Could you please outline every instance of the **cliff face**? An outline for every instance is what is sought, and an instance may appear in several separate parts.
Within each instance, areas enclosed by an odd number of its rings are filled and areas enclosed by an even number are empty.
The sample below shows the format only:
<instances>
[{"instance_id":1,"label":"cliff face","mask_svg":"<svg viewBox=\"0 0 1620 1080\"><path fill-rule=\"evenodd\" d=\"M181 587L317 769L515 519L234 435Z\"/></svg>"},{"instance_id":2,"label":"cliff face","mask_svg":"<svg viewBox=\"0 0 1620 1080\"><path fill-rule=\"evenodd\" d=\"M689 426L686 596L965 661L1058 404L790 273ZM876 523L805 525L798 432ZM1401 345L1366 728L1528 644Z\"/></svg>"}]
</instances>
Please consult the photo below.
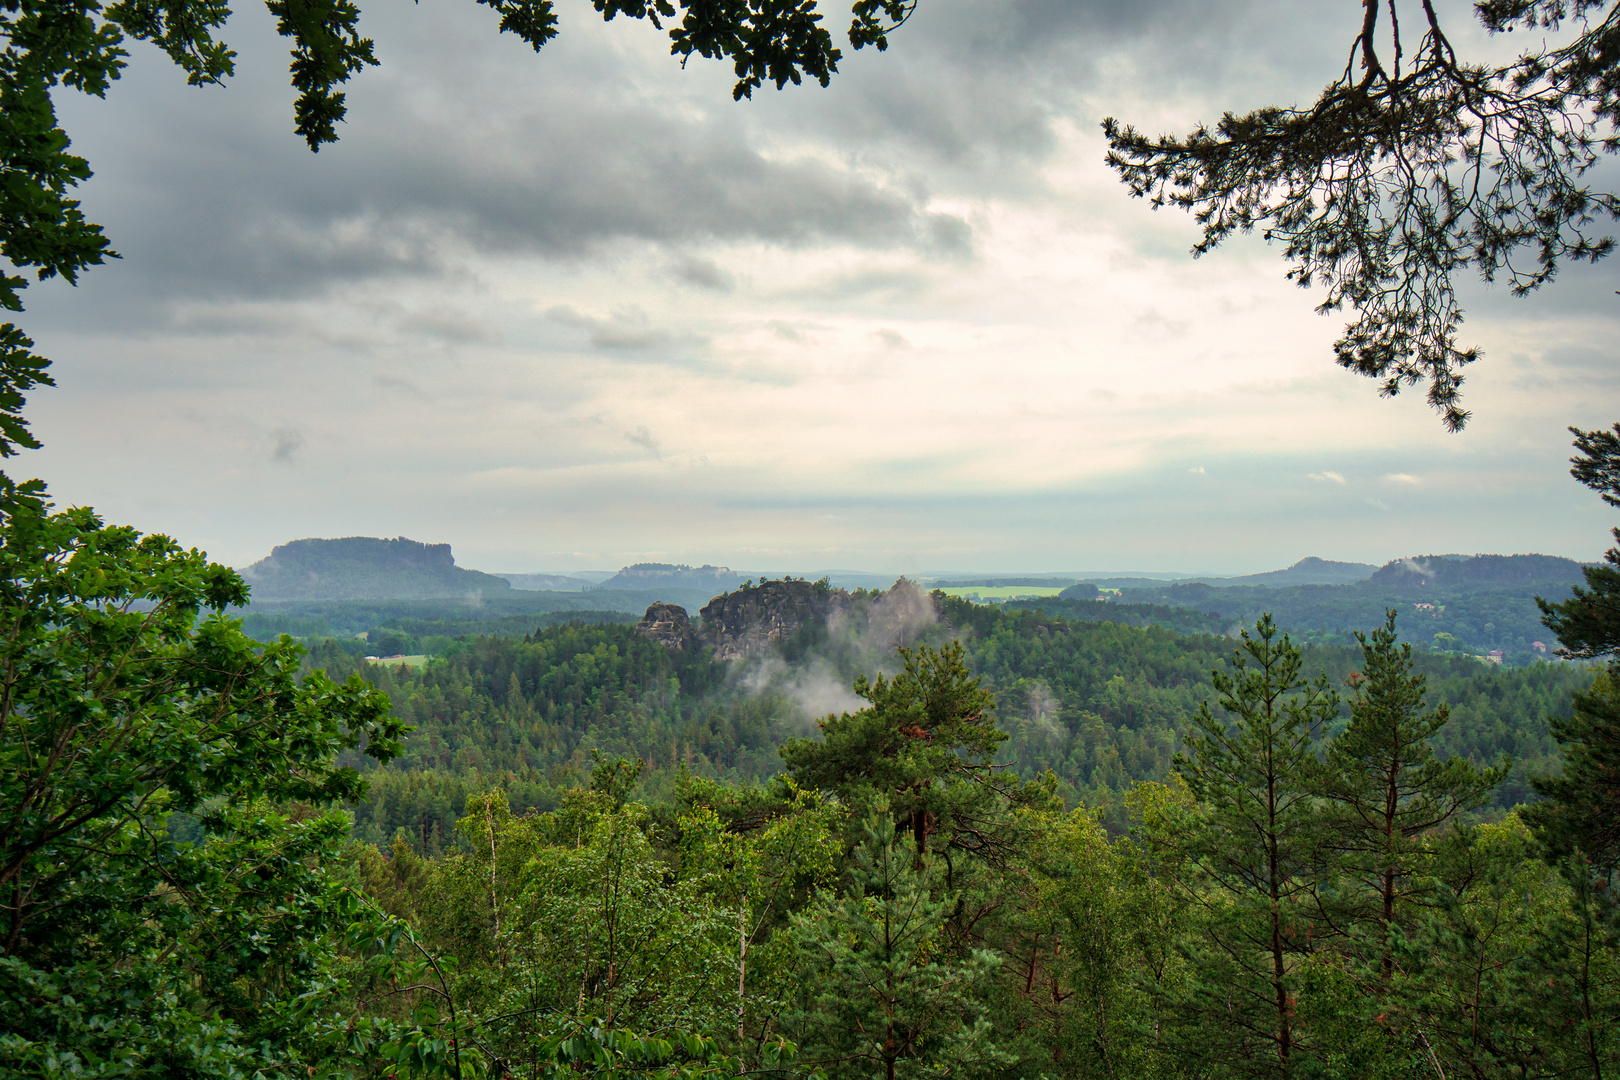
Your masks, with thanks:
<instances>
[{"instance_id":1,"label":"cliff face","mask_svg":"<svg viewBox=\"0 0 1620 1080\"><path fill-rule=\"evenodd\" d=\"M425 544L402 537L391 539L354 537L337 539L300 539L275 547L270 556L242 570L256 600L305 599L412 599L510 592L507 580L455 566L450 544Z\"/></svg>"},{"instance_id":2,"label":"cliff face","mask_svg":"<svg viewBox=\"0 0 1620 1080\"><path fill-rule=\"evenodd\" d=\"M719 595L701 609L702 627L693 629L684 608L666 604L652 604L638 628L642 634L670 648L713 647L718 660L755 658L767 654L776 643L793 636L808 624L821 623L833 634L855 635L870 646L885 650L912 642L922 628L935 623L937 616L932 598L904 579L882 595L864 594L860 597L805 580L764 581L759 585Z\"/></svg>"},{"instance_id":3,"label":"cliff face","mask_svg":"<svg viewBox=\"0 0 1620 1080\"><path fill-rule=\"evenodd\" d=\"M697 643L697 634L690 622L685 608L668 603L655 603L648 608L644 617L637 627L638 632L672 650L680 650Z\"/></svg>"},{"instance_id":4,"label":"cliff face","mask_svg":"<svg viewBox=\"0 0 1620 1080\"><path fill-rule=\"evenodd\" d=\"M848 606L849 595L841 590L831 590L806 580L765 581L758 586L719 595L701 610L704 643L714 645L717 658L725 660L764 655L776 641L790 637L811 621L826 623L830 616Z\"/></svg>"}]
</instances>

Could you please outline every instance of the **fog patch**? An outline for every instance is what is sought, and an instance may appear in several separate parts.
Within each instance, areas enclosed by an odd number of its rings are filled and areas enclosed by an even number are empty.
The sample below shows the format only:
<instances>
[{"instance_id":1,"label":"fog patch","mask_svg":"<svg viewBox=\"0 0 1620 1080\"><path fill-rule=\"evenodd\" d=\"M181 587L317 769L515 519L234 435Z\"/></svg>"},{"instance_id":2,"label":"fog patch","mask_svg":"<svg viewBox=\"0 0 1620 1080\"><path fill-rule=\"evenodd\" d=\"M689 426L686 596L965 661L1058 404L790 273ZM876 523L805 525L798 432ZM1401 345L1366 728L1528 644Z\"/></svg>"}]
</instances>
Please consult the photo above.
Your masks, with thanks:
<instances>
[{"instance_id":1,"label":"fog patch","mask_svg":"<svg viewBox=\"0 0 1620 1080\"><path fill-rule=\"evenodd\" d=\"M938 615L933 599L907 578L902 577L872 605L868 613L866 633L869 648L887 654L892 653L897 647L913 645L930 629L938 623Z\"/></svg>"},{"instance_id":2,"label":"fog patch","mask_svg":"<svg viewBox=\"0 0 1620 1080\"><path fill-rule=\"evenodd\" d=\"M806 733L814 731L816 722L830 715L861 711L869 706L869 702L854 693L851 687L852 681L844 679L832 663L823 656L815 655L802 664L790 665L781 657L773 655L738 664L734 669L736 687L753 696L772 691L783 695L801 710Z\"/></svg>"}]
</instances>

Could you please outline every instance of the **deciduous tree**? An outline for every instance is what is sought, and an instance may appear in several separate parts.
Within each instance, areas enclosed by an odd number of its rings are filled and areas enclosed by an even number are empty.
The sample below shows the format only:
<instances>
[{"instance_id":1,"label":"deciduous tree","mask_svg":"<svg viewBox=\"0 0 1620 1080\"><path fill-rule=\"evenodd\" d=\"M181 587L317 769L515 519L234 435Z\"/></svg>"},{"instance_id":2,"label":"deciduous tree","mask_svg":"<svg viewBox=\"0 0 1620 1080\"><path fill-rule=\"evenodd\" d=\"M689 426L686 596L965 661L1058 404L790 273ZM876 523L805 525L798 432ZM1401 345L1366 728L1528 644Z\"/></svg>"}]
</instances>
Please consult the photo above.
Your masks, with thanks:
<instances>
[{"instance_id":1,"label":"deciduous tree","mask_svg":"<svg viewBox=\"0 0 1620 1080\"><path fill-rule=\"evenodd\" d=\"M359 747L380 761L395 754L402 731L384 696L355 677L339 686L320 673L298 678L301 650L287 638L268 646L249 640L219 610L246 602L246 587L236 573L166 539L104 525L88 509L52 513L34 485L5 493L0 508L0 1075L262 1075L308 1077L344 1045L343 993L331 962L335 944L354 912L325 872L347 834L347 821L331 804L360 797L365 787L355 770L336 766L338 752ZM199 821L205 843L177 842L166 827L181 813Z\"/></svg>"}]
</instances>

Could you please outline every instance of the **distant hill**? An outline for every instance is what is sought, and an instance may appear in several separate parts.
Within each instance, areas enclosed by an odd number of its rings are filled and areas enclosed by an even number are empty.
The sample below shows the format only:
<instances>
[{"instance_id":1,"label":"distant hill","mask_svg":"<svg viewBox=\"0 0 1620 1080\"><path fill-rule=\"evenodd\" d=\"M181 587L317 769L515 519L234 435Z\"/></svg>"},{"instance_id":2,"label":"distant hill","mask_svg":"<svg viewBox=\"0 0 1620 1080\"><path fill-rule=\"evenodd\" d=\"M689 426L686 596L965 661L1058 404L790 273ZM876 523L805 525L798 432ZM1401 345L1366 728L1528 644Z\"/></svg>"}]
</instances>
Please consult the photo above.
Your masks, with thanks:
<instances>
[{"instance_id":1,"label":"distant hill","mask_svg":"<svg viewBox=\"0 0 1620 1080\"><path fill-rule=\"evenodd\" d=\"M943 588L994 587L1055 587L1072 586L1077 583L1077 578L1056 576L1051 577L1033 576L1020 577L983 578L969 579L951 579L941 578L934 581L933 586Z\"/></svg>"},{"instance_id":2,"label":"distant hill","mask_svg":"<svg viewBox=\"0 0 1620 1080\"><path fill-rule=\"evenodd\" d=\"M596 587L607 590L627 590L640 591L670 588L695 589L711 589L718 593L730 590L743 582L744 575L729 568L710 565L694 567L683 564L642 563L628 566Z\"/></svg>"},{"instance_id":3,"label":"distant hill","mask_svg":"<svg viewBox=\"0 0 1620 1080\"><path fill-rule=\"evenodd\" d=\"M1499 650L1511 664L1549 656L1556 643L1542 622L1534 597L1566 598L1570 587L1584 582L1581 564L1565 558L1533 555L1424 556L1391 561L1364 579L1338 584L1258 584L1240 579L1177 581L1119 587L1115 602L1125 605L1157 605L1193 609L1246 626L1268 611L1283 628L1324 641L1348 643L1350 631L1370 629L1383 621L1385 610L1397 610L1403 639L1443 651L1480 655Z\"/></svg>"},{"instance_id":4,"label":"distant hill","mask_svg":"<svg viewBox=\"0 0 1620 1080\"><path fill-rule=\"evenodd\" d=\"M431 545L401 537L392 539L351 537L334 539L300 539L274 548L270 555L241 571L251 587L253 601L290 600L394 599L461 597L509 592L512 586L506 579L455 566L450 544Z\"/></svg>"},{"instance_id":5,"label":"distant hill","mask_svg":"<svg viewBox=\"0 0 1620 1080\"><path fill-rule=\"evenodd\" d=\"M1456 555L1420 556L1391 561L1371 576L1372 584L1401 588L1460 588L1505 585L1577 584L1583 580L1582 564L1566 558L1533 554L1511 555L1490 555L1460 556Z\"/></svg>"},{"instance_id":6,"label":"distant hill","mask_svg":"<svg viewBox=\"0 0 1620 1080\"><path fill-rule=\"evenodd\" d=\"M1090 595L1086 586L1092 585L1110 589L1165 588L1175 584L1202 584L1217 587L1237 587L1244 586L1275 588L1304 585L1327 585L1350 584L1370 579L1379 568L1371 564L1329 561L1316 557L1307 557L1284 569L1234 577L1194 576L1169 580L1135 577L1097 578L1084 579L1079 587L1062 595L1081 598Z\"/></svg>"},{"instance_id":7,"label":"distant hill","mask_svg":"<svg viewBox=\"0 0 1620 1080\"><path fill-rule=\"evenodd\" d=\"M539 574L497 573L496 576L506 579L514 589L532 591L578 591L592 585L592 581L582 578L558 574Z\"/></svg>"},{"instance_id":8,"label":"distant hill","mask_svg":"<svg viewBox=\"0 0 1620 1080\"><path fill-rule=\"evenodd\" d=\"M1285 569L1226 579L1222 584L1234 586L1251 585L1266 587L1281 587L1297 585L1344 584L1367 580L1379 569L1371 564L1327 561L1316 557L1307 557Z\"/></svg>"}]
</instances>

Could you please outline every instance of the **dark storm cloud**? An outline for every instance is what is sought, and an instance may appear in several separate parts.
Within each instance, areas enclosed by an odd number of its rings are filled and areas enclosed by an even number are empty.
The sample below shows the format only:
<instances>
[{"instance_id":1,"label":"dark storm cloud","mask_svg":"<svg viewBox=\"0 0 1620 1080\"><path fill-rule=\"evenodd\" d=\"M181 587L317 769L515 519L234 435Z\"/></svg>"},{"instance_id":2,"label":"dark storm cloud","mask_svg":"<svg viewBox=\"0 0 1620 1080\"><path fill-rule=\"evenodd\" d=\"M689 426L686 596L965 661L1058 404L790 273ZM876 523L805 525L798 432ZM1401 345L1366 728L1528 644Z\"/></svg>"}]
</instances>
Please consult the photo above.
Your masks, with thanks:
<instances>
[{"instance_id":1,"label":"dark storm cloud","mask_svg":"<svg viewBox=\"0 0 1620 1080\"><path fill-rule=\"evenodd\" d=\"M352 94L341 143L312 156L290 132L275 39L249 21L232 40L244 53L238 77L223 91L185 88L145 55L105 103L64 96L64 119L99 175L84 187L86 210L105 225L132 272L103 273L91 281L124 318L150 312L153 300L310 297L344 282L454 274L466 252L578 259L621 239L675 245L751 240L789 246L850 243L868 247L963 251L972 242L966 222L922 210L923 193L813 157L765 152L729 104L718 120L677 102L593 90L625 79L619 57L597 57L598 77L583 89L537 61L527 73L526 108L458 92L456 61L415 73L435 87L428 97L386 94L402 85L367 71ZM675 264L676 276L699 288L724 289L727 277L713 264L693 255Z\"/></svg>"},{"instance_id":2,"label":"dark storm cloud","mask_svg":"<svg viewBox=\"0 0 1620 1080\"><path fill-rule=\"evenodd\" d=\"M973 191L1031 192L1041 185L1034 169L1055 146L1054 121L1067 120L1093 131L1105 112L1120 111L1111 101L1167 94L1195 100L1218 84L1249 88L1267 84L1278 67L1321 67L1321 83L1337 73L1339 38L1321 33L1320 8L1339 7L1352 18L1359 6L1346 0L1311 6L1311 18L1302 18L1300 3L1283 0L1149 0L1137 4L1106 0L923 0L913 18L890 38L890 49L880 56L867 52L849 57L831 92L763 99L761 108L786 113L867 159L914 167L933 185L949 182Z\"/></svg>"},{"instance_id":3,"label":"dark storm cloud","mask_svg":"<svg viewBox=\"0 0 1620 1080\"><path fill-rule=\"evenodd\" d=\"M225 89L187 89L163 59L137 49L130 72L103 103L63 94L66 125L99 173L84 189L86 209L105 225L126 262L86 277L96 303L72 303L73 314L130 328L168 323L177 303L314 298L351 283L464 277L469 253L585 260L626 239L676 249L667 273L682 285L724 293L731 278L699 250L711 243L758 242L793 247L845 244L970 260L975 244L967 221L926 208L935 193L1036 190L1056 118L1070 117L1098 62L1125 49L1148 78L1188 78L1242 62L1267 0L1195 5L1189 0L1123 5L1105 0L927 0L884 55L851 53L830 90L803 87L732 105L723 65L696 62L684 73L667 57L651 70L635 53L604 49L576 19L538 58L497 35L484 12L426 4L400 11L375 5L365 13L385 66L356 77L340 143L312 156L292 134L283 45L261 11L235 16L229 41L241 52L238 75ZM67 314L50 295L34 305L47 320ZM820 149L774 145L783 131ZM614 26L607 33L627 36L646 27Z\"/></svg>"}]
</instances>

